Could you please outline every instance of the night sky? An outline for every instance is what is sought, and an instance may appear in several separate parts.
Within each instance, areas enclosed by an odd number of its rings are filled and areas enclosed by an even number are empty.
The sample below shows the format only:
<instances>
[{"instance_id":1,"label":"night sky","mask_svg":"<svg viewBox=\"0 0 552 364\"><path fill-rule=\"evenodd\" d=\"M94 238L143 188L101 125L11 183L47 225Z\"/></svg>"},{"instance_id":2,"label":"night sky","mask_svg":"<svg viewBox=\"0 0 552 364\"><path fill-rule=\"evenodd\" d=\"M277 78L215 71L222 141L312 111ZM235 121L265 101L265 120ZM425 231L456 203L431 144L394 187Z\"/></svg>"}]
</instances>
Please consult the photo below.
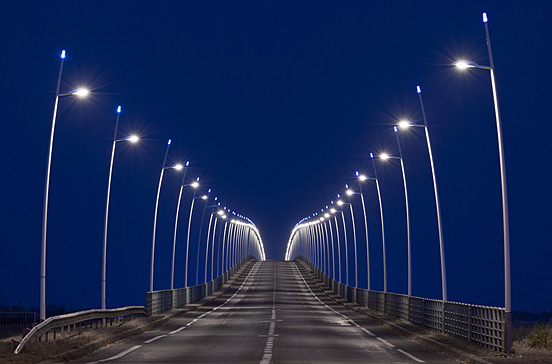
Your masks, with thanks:
<instances>
[{"instance_id":1,"label":"night sky","mask_svg":"<svg viewBox=\"0 0 552 364\"><path fill-rule=\"evenodd\" d=\"M86 100L68 96L60 101L54 146L48 233L47 303L77 309L100 307L101 254L106 187L117 104L122 106L119 138L135 132L144 138L138 145L118 145L113 177L108 248L107 306L144 305L148 288L155 194L167 138L173 138L169 162L190 161L189 179L199 177L227 207L251 218L260 229L269 259L283 259L289 233L296 222L324 206L353 179L355 169L372 175L369 152L397 153L393 124L402 117L420 123L422 119L415 86L422 87L434 153L441 200L450 301L503 306L503 262L500 184L496 130L489 73L483 70L460 72L450 65L459 57L483 64L489 64L481 13L488 12L504 132L510 212L513 310L552 310L552 240L550 236L551 177L549 155L552 48L552 4L548 1L504 1L460 2L374 1L93 1L9 2L0 12L2 139L0 146L1 232L0 299L20 300L26 307L38 307L42 207L49 137L61 49L67 50L61 92L85 85L94 91ZM440 298L439 248L430 167L422 129L401 133L411 208L414 295ZM406 245L404 201L399 163L378 164L385 212L390 292L406 293ZM168 170L162 188L158 226L155 289L169 288L173 225L180 175ZM366 185L373 289L382 290L381 245L377 199L374 186ZM183 286L185 233L180 230L176 285ZM359 200L355 200L360 252L364 256ZM183 227L192 194L187 189L183 201ZM365 286L365 273L360 273L360 287ZM190 241L197 243L197 227Z\"/></svg>"}]
</instances>

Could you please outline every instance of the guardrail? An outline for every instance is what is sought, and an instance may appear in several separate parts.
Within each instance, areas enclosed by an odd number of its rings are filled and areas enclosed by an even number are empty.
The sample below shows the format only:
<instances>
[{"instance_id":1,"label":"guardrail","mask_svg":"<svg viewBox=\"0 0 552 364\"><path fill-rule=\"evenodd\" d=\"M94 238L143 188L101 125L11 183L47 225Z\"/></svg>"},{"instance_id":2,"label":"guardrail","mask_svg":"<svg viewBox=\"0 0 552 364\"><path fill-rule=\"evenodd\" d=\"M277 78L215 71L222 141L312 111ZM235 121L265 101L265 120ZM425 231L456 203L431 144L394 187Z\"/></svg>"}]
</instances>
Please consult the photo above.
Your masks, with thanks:
<instances>
[{"instance_id":1,"label":"guardrail","mask_svg":"<svg viewBox=\"0 0 552 364\"><path fill-rule=\"evenodd\" d=\"M129 307L101 310L103 309L95 309L55 316L50 317L34 327L29 332L20 342L14 352L15 354L19 354L27 344L35 340L40 340L43 335L48 342L48 333L52 331L55 339L57 330L59 328L63 334L64 329L70 331L72 325L74 330L83 326L92 325L96 322L96 328L101 320L114 319L124 317L146 315L146 308L142 306L129 306Z\"/></svg>"},{"instance_id":2,"label":"guardrail","mask_svg":"<svg viewBox=\"0 0 552 364\"><path fill-rule=\"evenodd\" d=\"M247 256L240 261L220 276L208 282L201 285L175 289L160 290L151 292L147 292L146 298L147 306L147 315L159 314L174 308L178 308L197 301L211 294L225 284L227 280L231 277L247 262L255 258L252 256Z\"/></svg>"},{"instance_id":3,"label":"guardrail","mask_svg":"<svg viewBox=\"0 0 552 364\"><path fill-rule=\"evenodd\" d=\"M486 306L431 299L387 292L376 291L359 288L351 287L332 279L305 258L298 258L327 286L338 295L349 301L392 316L409 321L420 326L464 338L481 346L497 351L505 351L505 309L501 307Z\"/></svg>"}]
</instances>

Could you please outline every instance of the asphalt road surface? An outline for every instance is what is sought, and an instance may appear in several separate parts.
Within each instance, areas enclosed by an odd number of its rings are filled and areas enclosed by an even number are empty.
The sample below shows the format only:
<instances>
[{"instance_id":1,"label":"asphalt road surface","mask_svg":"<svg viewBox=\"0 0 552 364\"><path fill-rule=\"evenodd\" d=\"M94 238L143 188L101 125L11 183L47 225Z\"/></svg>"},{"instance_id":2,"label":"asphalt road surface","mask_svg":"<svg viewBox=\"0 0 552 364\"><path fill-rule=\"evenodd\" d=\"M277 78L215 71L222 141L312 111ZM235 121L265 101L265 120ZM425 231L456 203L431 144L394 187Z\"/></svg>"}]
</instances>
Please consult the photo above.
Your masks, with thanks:
<instances>
[{"instance_id":1,"label":"asphalt road surface","mask_svg":"<svg viewBox=\"0 0 552 364\"><path fill-rule=\"evenodd\" d=\"M328 298L314 283L300 263L279 261L258 262L250 269L245 271L228 291L213 302L172 321L156 330L139 335L97 351L78 363L222 363L227 362L248 363L452 363L456 361L432 351L417 343L406 339L390 330L381 326L365 315L351 311Z\"/></svg>"}]
</instances>

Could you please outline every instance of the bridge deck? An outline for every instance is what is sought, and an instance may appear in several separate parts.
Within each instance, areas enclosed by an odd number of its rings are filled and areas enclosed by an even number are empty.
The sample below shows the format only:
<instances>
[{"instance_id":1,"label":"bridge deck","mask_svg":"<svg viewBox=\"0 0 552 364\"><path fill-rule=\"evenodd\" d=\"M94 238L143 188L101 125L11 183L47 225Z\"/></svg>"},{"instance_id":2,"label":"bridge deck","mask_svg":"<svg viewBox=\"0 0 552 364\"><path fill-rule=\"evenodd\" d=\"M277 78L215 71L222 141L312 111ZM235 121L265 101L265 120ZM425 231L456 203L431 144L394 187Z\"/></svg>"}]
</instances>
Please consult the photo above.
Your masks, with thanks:
<instances>
[{"instance_id":1,"label":"bridge deck","mask_svg":"<svg viewBox=\"0 0 552 364\"><path fill-rule=\"evenodd\" d=\"M218 363L222 362L255 363L412 363L418 362L437 363L450 363L454 360L435 353L416 343L408 340L379 325L364 315L350 311L328 299L315 285L300 265L293 262L273 261L259 262L242 275L231 289L212 303L173 321L156 330L129 339L96 352L79 363Z\"/></svg>"}]
</instances>

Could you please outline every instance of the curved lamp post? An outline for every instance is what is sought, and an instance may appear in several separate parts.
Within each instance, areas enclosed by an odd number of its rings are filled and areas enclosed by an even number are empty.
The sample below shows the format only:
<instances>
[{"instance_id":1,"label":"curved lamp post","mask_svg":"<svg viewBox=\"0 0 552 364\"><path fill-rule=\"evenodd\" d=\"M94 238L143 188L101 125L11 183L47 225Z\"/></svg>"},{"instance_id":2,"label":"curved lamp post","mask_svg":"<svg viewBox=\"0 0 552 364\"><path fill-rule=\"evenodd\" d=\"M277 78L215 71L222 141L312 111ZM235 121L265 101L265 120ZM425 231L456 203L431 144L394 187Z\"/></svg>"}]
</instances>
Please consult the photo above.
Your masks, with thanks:
<instances>
[{"instance_id":1,"label":"curved lamp post","mask_svg":"<svg viewBox=\"0 0 552 364\"><path fill-rule=\"evenodd\" d=\"M176 248L177 236L179 216L180 209L182 196L185 185L185 181L190 161L187 161L185 165L183 176L180 187L176 210L175 225L173 237L172 263L171 266L171 290L174 289L174 280L175 264Z\"/></svg>"},{"instance_id":2,"label":"curved lamp post","mask_svg":"<svg viewBox=\"0 0 552 364\"><path fill-rule=\"evenodd\" d=\"M191 226L192 219L194 206L196 198L197 190L199 186L199 182L200 178L198 177L197 177L195 182L194 182L190 185L194 188L194 192L192 197L189 218L187 233L186 255L185 264L185 287L188 287L188 275L189 253L189 245Z\"/></svg>"},{"instance_id":3,"label":"curved lamp post","mask_svg":"<svg viewBox=\"0 0 552 364\"><path fill-rule=\"evenodd\" d=\"M102 255L102 277L101 300L101 309L106 309L106 264L107 248L108 226L108 221L110 198L111 186L115 152L117 143L123 141L127 141L133 143L139 142L139 137L135 135L132 135L122 139L117 139L117 135L120 116L121 110L121 106L118 106L117 113L115 129L114 133L110 165L108 181L105 216L104 227L103 252Z\"/></svg>"},{"instance_id":4,"label":"curved lamp post","mask_svg":"<svg viewBox=\"0 0 552 364\"><path fill-rule=\"evenodd\" d=\"M406 223L407 233L407 255L408 277L408 296L412 296L412 281L411 258L411 236L410 219L410 215L408 193L406 178L403 155L397 126L394 126L393 129L395 133L396 137L397 144L399 152L399 158L401 166L405 198Z\"/></svg>"},{"instance_id":5,"label":"curved lamp post","mask_svg":"<svg viewBox=\"0 0 552 364\"><path fill-rule=\"evenodd\" d=\"M455 63L456 67L463 70L471 68L484 69L489 70L490 74L492 88L498 143L501 180L501 188L503 223L504 257L504 268L505 313L506 330L505 341L505 351L509 352L511 347L511 285L510 262L510 250L509 219L506 174L506 170L504 153L503 136L495 77L495 70L488 25L488 18L486 13L482 13L482 19L485 28L486 40L490 66L483 66L470 61L459 61Z\"/></svg>"},{"instance_id":6,"label":"curved lamp post","mask_svg":"<svg viewBox=\"0 0 552 364\"><path fill-rule=\"evenodd\" d=\"M367 289L369 292L371 288L370 281L370 266L369 243L369 237L366 211L365 202L363 195L362 186L361 182L366 181L367 177L365 175L361 175L357 170L354 175L358 178L358 184L360 192L359 194L361 198L361 202L363 211L364 222L365 228L366 254L367 258Z\"/></svg>"},{"instance_id":7,"label":"curved lamp post","mask_svg":"<svg viewBox=\"0 0 552 364\"><path fill-rule=\"evenodd\" d=\"M167 146L160 175L156 200L154 216L153 232L152 245L152 253L150 273L150 291L153 292L154 286L154 269L155 253L156 231L157 224L158 208L161 189L165 169L174 169L178 171L182 170L185 167L181 164L176 164L170 167L166 167L166 163L169 150L171 143L171 139L168 139Z\"/></svg>"},{"instance_id":8,"label":"curved lamp post","mask_svg":"<svg viewBox=\"0 0 552 364\"><path fill-rule=\"evenodd\" d=\"M383 209L381 191L379 183L379 178L378 178L376 165L374 159L375 157L373 153L370 153L370 158L371 158L374 171L374 179L378 196L379 205L380 213L381 226L382 240L382 245L383 267L384 293L384 295L387 291L387 280L386 257L385 231L385 230Z\"/></svg>"},{"instance_id":9,"label":"curved lamp post","mask_svg":"<svg viewBox=\"0 0 552 364\"><path fill-rule=\"evenodd\" d=\"M347 230L343 211L342 209L338 211L341 213L343 228L344 233L345 251L345 256L346 276L346 285L349 286L349 275L348 254L348 247ZM345 204L342 200L337 200L337 205L341 207ZM337 197L340 198L340 196L338 193Z\"/></svg>"},{"instance_id":10,"label":"curved lamp post","mask_svg":"<svg viewBox=\"0 0 552 364\"><path fill-rule=\"evenodd\" d=\"M55 99L52 123L49 146L49 151L47 163L47 168L45 180L45 184L43 208L42 230L41 251L41 264L40 287L40 320L42 321L46 319L46 254L47 232L48 206L49 202L49 194L51 167L52 159L53 145L57 115L58 104L61 97L75 95L79 97L85 97L89 94L89 90L84 88L77 89L64 94L60 94L60 87L64 62L66 55L66 51L63 49L60 56L61 60L56 89L56 95Z\"/></svg>"},{"instance_id":11,"label":"curved lamp post","mask_svg":"<svg viewBox=\"0 0 552 364\"><path fill-rule=\"evenodd\" d=\"M208 204L207 203L208 197L211 191L209 188L207 194L202 196L201 199L205 201L205 204L203 210L199 231L199 235L197 247L196 269L196 287L199 283L199 260L201 247L201 243L202 229L205 215ZM206 244L206 253L208 253L208 244Z\"/></svg>"},{"instance_id":12,"label":"curved lamp post","mask_svg":"<svg viewBox=\"0 0 552 364\"><path fill-rule=\"evenodd\" d=\"M354 195L354 191L352 191L349 187L347 183L345 186L346 190L346 194L349 200L348 204L350 209L352 224L353 231L354 253L355 287L356 288L358 288L358 271L357 246L356 229L355 222L354 213L351 200L351 196Z\"/></svg>"},{"instance_id":13,"label":"curved lamp post","mask_svg":"<svg viewBox=\"0 0 552 364\"><path fill-rule=\"evenodd\" d=\"M434 194L435 198L437 219L440 251L441 270L442 292L442 300L447 301L447 289L446 270L444 248L444 242L442 224L441 211L434 164L433 156L430 141L425 110L421 93L421 88L417 85L417 91L421 107L424 123L423 125L416 124L405 120L399 122L399 128L405 130L414 127L420 127L424 128L426 140L429 156L432 174Z\"/></svg>"}]
</instances>

